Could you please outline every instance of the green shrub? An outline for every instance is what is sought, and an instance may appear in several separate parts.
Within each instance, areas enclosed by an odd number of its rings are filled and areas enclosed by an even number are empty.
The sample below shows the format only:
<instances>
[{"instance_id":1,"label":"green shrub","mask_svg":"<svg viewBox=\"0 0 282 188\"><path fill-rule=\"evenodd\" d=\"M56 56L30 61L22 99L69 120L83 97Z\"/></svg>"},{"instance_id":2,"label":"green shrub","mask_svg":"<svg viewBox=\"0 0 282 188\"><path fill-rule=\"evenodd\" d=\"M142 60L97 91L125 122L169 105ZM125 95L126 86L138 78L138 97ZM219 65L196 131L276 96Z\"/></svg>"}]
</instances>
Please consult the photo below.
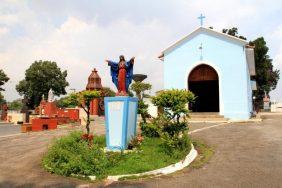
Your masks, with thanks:
<instances>
[{"instance_id":1,"label":"green shrub","mask_svg":"<svg viewBox=\"0 0 282 188\"><path fill-rule=\"evenodd\" d=\"M190 149L191 142L187 134L188 127L188 123L186 120L189 111L187 108L188 102L194 102L195 97L193 93L189 91L185 90L171 89L173 90L165 90L161 92L156 96L152 98L153 104L160 108L164 109L164 113L158 115L152 122L154 126L151 126L157 128L159 135L163 141L161 146L165 153L169 155L178 155L182 152Z\"/></svg>"},{"instance_id":2,"label":"green shrub","mask_svg":"<svg viewBox=\"0 0 282 188\"><path fill-rule=\"evenodd\" d=\"M169 127L170 123L171 124L170 120L163 114L161 114L157 117L152 119L150 123L140 123L140 125L142 133L143 136L152 137L160 137L161 132L162 132L164 127Z\"/></svg>"},{"instance_id":3,"label":"green shrub","mask_svg":"<svg viewBox=\"0 0 282 188\"><path fill-rule=\"evenodd\" d=\"M161 140L162 138L163 142L160 146L166 154L177 158L183 155L183 153L187 153L191 148L191 141L187 134L185 133L181 135L180 136L176 134L171 136L166 132L165 132L161 135Z\"/></svg>"},{"instance_id":4,"label":"green shrub","mask_svg":"<svg viewBox=\"0 0 282 188\"><path fill-rule=\"evenodd\" d=\"M129 153L121 152L104 152L103 150L105 146L105 136L95 136L90 145L88 141L82 140L82 132L73 132L69 135L55 140L43 158L43 165L49 172L64 176L79 175L87 176L94 175L99 179L101 179L109 175L115 175L135 173L139 173L164 167L172 164L184 158L190 150L190 141L187 135L184 134L178 137L171 137L167 132L161 135L161 138L151 138L145 137L141 145L139 145L137 150ZM140 141L140 137L135 141Z\"/></svg>"},{"instance_id":5,"label":"green shrub","mask_svg":"<svg viewBox=\"0 0 282 188\"><path fill-rule=\"evenodd\" d=\"M175 122L175 123L172 122L162 127L162 132L164 133L168 133L168 135L172 137L176 135L180 135L178 134L183 133L187 130L188 130L187 123L185 122L178 122L180 123Z\"/></svg>"},{"instance_id":6,"label":"green shrub","mask_svg":"<svg viewBox=\"0 0 282 188\"><path fill-rule=\"evenodd\" d=\"M195 98L194 94L192 92L185 90L172 89L170 90L166 90L162 91L156 96L152 97L152 103L158 107L164 109L164 114L171 120L175 120L180 123L180 119L182 115L187 116L189 111L187 108L188 103L194 102Z\"/></svg>"},{"instance_id":7,"label":"green shrub","mask_svg":"<svg viewBox=\"0 0 282 188\"><path fill-rule=\"evenodd\" d=\"M140 126L142 133L143 136L152 138L153 137L159 137L159 131L157 125L153 123L142 123L141 121Z\"/></svg>"},{"instance_id":8,"label":"green shrub","mask_svg":"<svg viewBox=\"0 0 282 188\"><path fill-rule=\"evenodd\" d=\"M61 139L56 140L49 150L47 154L43 157L43 164L50 172L55 173L60 175L69 176L72 174L87 175L95 175L99 177L105 176L107 167L109 165L109 160L107 160L107 157L100 146L101 144L101 138L97 137L94 137L94 142L91 146L85 141L81 139L82 132L72 132L69 136L60 138Z\"/></svg>"}]
</instances>

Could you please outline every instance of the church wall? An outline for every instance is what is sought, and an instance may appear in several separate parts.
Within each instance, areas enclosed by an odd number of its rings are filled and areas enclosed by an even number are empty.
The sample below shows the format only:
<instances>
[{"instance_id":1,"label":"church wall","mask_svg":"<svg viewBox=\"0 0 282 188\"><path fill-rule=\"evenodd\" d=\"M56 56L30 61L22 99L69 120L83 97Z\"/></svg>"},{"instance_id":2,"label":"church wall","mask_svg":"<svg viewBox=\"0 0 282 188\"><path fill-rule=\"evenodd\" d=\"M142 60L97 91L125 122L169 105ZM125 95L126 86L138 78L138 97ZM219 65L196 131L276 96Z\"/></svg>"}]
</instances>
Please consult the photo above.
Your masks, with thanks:
<instances>
[{"instance_id":1,"label":"church wall","mask_svg":"<svg viewBox=\"0 0 282 188\"><path fill-rule=\"evenodd\" d=\"M212 37L206 34L199 34L174 50L168 54L165 54L164 61L164 88L169 89L173 88L184 89L188 89L188 77L193 68L200 64L207 64L213 67L217 72L219 76L220 110L220 114L231 119L248 119L250 116L250 94L250 80L246 60L245 52L243 47L220 38ZM199 49L201 42L203 47L203 60L200 59L201 55L201 51Z\"/></svg>"}]
</instances>

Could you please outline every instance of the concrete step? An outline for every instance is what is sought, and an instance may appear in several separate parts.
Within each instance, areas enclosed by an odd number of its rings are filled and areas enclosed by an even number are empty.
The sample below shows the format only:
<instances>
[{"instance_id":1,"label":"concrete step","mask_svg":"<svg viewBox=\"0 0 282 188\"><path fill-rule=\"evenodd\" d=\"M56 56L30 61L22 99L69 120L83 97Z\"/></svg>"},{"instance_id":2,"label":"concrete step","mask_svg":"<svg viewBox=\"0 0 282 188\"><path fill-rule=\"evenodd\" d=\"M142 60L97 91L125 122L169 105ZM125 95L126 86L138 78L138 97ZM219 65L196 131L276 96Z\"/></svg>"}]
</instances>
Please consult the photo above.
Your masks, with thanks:
<instances>
[{"instance_id":1,"label":"concrete step","mask_svg":"<svg viewBox=\"0 0 282 188\"><path fill-rule=\"evenodd\" d=\"M192 112L194 113L191 113L189 114L190 118L224 118L224 117L223 115L219 115L219 113L208 112L198 113Z\"/></svg>"},{"instance_id":2,"label":"concrete step","mask_svg":"<svg viewBox=\"0 0 282 188\"><path fill-rule=\"evenodd\" d=\"M224 116L223 115L219 115L219 113L217 112L193 112L189 114L190 118L188 121L193 122L227 122L228 120L228 118L224 118Z\"/></svg>"},{"instance_id":3,"label":"concrete step","mask_svg":"<svg viewBox=\"0 0 282 188\"><path fill-rule=\"evenodd\" d=\"M228 122L229 119L225 118L191 118L193 119L189 119L188 122L193 122L191 123L196 122Z\"/></svg>"}]
</instances>

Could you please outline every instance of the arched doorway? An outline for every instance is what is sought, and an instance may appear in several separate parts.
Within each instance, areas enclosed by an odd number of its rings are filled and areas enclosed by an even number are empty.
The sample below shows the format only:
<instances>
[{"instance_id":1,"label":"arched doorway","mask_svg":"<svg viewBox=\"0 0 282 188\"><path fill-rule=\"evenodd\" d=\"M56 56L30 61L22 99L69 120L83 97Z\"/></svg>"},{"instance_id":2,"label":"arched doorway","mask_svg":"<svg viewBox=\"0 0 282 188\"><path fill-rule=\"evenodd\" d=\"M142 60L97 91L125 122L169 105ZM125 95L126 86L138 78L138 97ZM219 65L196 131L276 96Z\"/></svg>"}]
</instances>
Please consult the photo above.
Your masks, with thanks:
<instances>
[{"instance_id":1,"label":"arched doorway","mask_svg":"<svg viewBox=\"0 0 282 188\"><path fill-rule=\"evenodd\" d=\"M189 76L188 79L188 89L194 93L197 97L195 102L194 104L190 104L190 109L194 112L219 112L219 86L218 75L214 68L208 65L203 64L196 67L191 71Z\"/></svg>"}]
</instances>

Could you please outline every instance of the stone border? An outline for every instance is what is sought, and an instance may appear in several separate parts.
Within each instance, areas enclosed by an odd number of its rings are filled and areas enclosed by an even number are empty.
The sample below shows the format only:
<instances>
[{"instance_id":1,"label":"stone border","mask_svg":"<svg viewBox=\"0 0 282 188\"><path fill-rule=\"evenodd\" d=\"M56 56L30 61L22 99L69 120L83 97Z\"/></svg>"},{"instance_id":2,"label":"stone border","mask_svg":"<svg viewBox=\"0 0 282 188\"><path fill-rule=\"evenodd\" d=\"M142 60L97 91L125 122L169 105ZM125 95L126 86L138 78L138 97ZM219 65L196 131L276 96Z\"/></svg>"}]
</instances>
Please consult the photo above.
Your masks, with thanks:
<instances>
[{"instance_id":1,"label":"stone border","mask_svg":"<svg viewBox=\"0 0 282 188\"><path fill-rule=\"evenodd\" d=\"M177 171L181 170L186 167L191 163L192 163L197 156L198 154L197 149L196 151L192 143L191 144L191 149L189 153L185 158L185 159L177 163L170 165L166 167L150 171L141 173L134 174L130 174L111 176L109 176L105 179L108 180L113 181L117 181L121 178L131 177L134 176L138 177L147 176L157 176L170 174ZM97 178L94 176L88 176L91 180L95 180Z\"/></svg>"},{"instance_id":2,"label":"stone border","mask_svg":"<svg viewBox=\"0 0 282 188\"><path fill-rule=\"evenodd\" d=\"M193 120L195 121L191 120L190 119L189 123L243 123L256 122L260 122L263 120L260 118L254 118L252 119L253 118L246 120Z\"/></svg>"}]
</instances>

